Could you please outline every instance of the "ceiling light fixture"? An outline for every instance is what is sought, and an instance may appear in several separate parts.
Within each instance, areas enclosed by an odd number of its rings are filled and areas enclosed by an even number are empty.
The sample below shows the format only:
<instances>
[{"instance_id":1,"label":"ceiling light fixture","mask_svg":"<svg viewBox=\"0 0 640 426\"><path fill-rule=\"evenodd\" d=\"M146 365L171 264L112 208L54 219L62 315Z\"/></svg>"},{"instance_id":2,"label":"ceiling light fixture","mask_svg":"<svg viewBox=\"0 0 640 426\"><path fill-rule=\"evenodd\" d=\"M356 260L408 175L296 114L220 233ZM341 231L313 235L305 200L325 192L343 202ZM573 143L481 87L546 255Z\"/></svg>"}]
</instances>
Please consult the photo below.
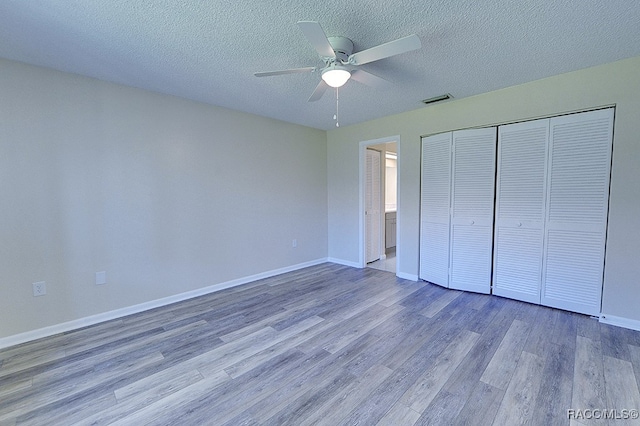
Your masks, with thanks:
<instances>
[{"instance_id":1,"label":"ceiling light fixture","mask_svg":"<svg viewBox=\"0 0 640 426\"><path fill-rule=\"evenodd\" d=\"M326 84L332 87L337 88L342 86L350 79L351 73L345 68L334 63L322 71L322 78Z\"/></svg>"}]
</instances>

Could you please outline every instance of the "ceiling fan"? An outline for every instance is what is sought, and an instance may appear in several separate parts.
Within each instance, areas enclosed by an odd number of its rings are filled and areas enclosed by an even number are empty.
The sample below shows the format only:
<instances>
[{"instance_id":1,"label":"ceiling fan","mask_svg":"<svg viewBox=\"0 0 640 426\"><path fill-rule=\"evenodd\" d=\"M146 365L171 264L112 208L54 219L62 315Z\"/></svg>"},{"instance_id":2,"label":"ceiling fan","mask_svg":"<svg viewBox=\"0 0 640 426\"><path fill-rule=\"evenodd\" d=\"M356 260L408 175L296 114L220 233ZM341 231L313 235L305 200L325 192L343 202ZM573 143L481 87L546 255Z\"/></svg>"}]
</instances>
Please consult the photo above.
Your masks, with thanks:
<instances>
[{"instance_id":1,"label":"ceiling fan","mask_svg":"<svg viewBox=\"0 0 640 426\"><path fill-rule=\"evenodd\" d=\"M374 87L384 87L390 83L386 80L357 67L362 65L421 48L421 42L418 36L414 34L358 52L353 53L353 42L345 37L327 37L319 23L314 21L299 21L298 25L308 40L318 53L325 64L324 67L308 67L266 72L256 72L255 76L262 77L296 73L314 72L320 70L322 78L314 91L308 100L310 102L319 100L328 87L342 87L350 78L366 85Z\"/></svg>"}]
</instances>

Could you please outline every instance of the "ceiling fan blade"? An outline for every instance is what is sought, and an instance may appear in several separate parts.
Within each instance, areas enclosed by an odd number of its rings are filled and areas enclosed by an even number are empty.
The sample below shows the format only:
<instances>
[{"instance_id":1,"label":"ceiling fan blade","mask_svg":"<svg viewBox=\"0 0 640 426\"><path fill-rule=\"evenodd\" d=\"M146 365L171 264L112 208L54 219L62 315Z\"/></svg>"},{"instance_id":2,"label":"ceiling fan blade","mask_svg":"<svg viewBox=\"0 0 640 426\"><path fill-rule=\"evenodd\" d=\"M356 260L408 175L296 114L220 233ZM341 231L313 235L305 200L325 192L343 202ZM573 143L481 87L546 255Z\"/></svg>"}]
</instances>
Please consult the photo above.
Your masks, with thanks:
<instances>
[{"instance_id":1,"label":"ceiling fan blade","mask_svg":"<svg viewBox=\"0 0 640 426\"><path fill-rule=\"evenodd\" d=\"M421 48L421 42L418 36L416 34L405 37L386 43L377 46L351 55L349 58L349 63L353 65L361 65L407 52Z\"/></svg>"},{"instance_id":2,"label":"ceiling fan blade","mask_svg":"<svg viewBox=\"0 0 640 426\"><path fill-rule=\"evenodd\" d=\"M314 91L308 100L308 102L313 102L319 100L323 95L329 86L321 79L319 83L316 87Z\"/></svg>"},{"instance_id":3,"label":"ceiling fan blade","mask_svg":"<svg viewBox=\"0 0 640 426\"><path fill-rule=\"evenodd\" d=\"M324 31L318 22L312 21L299 21L298 24L303 33L321 57L326 57L331 58L335 57L335 53Z\"/></svg>"},{"instance_id":4,"label":"ceiling fan blade","mask_svg":"<svg viewBox=\"0 0 640 426\"><path fill-rule=\"evenodd\" d=\"M392 83L382 78L363 70L359 69L351 72L351 78L356 81L371 87L378 88L387 88L392 86Z\"/></svg>"},{"instance_id":5,"label":"ceiling fan blade","mask_svg":"<svg viewBox=\"0 0 640 426\"><path fill-rule=\"evenodd\" d=\"M301 73L312 72L316 70L316 67L305 67L303 68L299 68L283 70L275 71L263 72L259 72L253 73L257 77L262 77L280 75L290 74L297 73Z\"/></svg>"}]
</instances>

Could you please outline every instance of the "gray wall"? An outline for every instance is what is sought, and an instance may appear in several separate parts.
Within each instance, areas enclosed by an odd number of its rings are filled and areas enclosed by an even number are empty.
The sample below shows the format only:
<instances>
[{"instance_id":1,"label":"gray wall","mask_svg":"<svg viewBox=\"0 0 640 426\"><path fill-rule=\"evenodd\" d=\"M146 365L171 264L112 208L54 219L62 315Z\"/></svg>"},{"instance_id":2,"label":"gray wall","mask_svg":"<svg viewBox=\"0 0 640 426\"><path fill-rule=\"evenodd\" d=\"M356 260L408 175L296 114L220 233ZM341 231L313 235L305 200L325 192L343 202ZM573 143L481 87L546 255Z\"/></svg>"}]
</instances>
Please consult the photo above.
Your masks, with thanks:
<instances>
[{"instance_id":1,"label":"gray wall","mask_svg":"<svg viewBox=\"0 0 640 426\"><path fill-rule=\"evenodd\" d=\"M609 105L616 105L613 162L610 198L610 209L603 298L603 314L640 322L640 263L637 259L640 252L640 95L640 57L631 59L557 76L473 97L453 101L328 132L329 257L351 263L358 263L358 148L359 142L397 135L401 135L399 180L400 184L399 203L399 273L409 275L418 275L419 257L420 136L452 130L492 125L560 114Z\"/></svg>"},{"instance_id":2,"label":"gray wall","mask_svg":"<svg viewBox=\"0 0 640 426\"><path fill-rule=\"evenodd\" d=\"M0 338L14 335L187 292L236 279L327 258L326 132L63 73L0 59ZM48 295L33 298L31 283L46 280ZM95 272L107 271L107 285L95 286ZM297 248L291 247L294 237L298 242Z\"/></svg>"}]
</instances>

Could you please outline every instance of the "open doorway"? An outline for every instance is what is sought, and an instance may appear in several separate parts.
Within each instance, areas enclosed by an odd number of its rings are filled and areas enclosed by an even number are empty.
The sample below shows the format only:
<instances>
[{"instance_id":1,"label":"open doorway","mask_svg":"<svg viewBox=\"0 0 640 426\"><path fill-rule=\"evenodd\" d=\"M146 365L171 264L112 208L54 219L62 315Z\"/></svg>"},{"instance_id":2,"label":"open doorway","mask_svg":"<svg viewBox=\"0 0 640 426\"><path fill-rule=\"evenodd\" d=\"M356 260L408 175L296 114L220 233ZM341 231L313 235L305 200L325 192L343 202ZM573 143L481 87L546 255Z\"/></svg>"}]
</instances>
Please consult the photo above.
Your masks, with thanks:
<instances>
[{"instance_id":1,"label":"open doorway","mask_svg":"<svg viewBox=\"0 0 640 426\"><path fill-rule=\"evenodd\" d=\"M360 142L360 187L361 191L360 228L360 252L361 266L397 273L398 265L398 193L399 136L375 140Z\"/></svg>"}]
</instances>

